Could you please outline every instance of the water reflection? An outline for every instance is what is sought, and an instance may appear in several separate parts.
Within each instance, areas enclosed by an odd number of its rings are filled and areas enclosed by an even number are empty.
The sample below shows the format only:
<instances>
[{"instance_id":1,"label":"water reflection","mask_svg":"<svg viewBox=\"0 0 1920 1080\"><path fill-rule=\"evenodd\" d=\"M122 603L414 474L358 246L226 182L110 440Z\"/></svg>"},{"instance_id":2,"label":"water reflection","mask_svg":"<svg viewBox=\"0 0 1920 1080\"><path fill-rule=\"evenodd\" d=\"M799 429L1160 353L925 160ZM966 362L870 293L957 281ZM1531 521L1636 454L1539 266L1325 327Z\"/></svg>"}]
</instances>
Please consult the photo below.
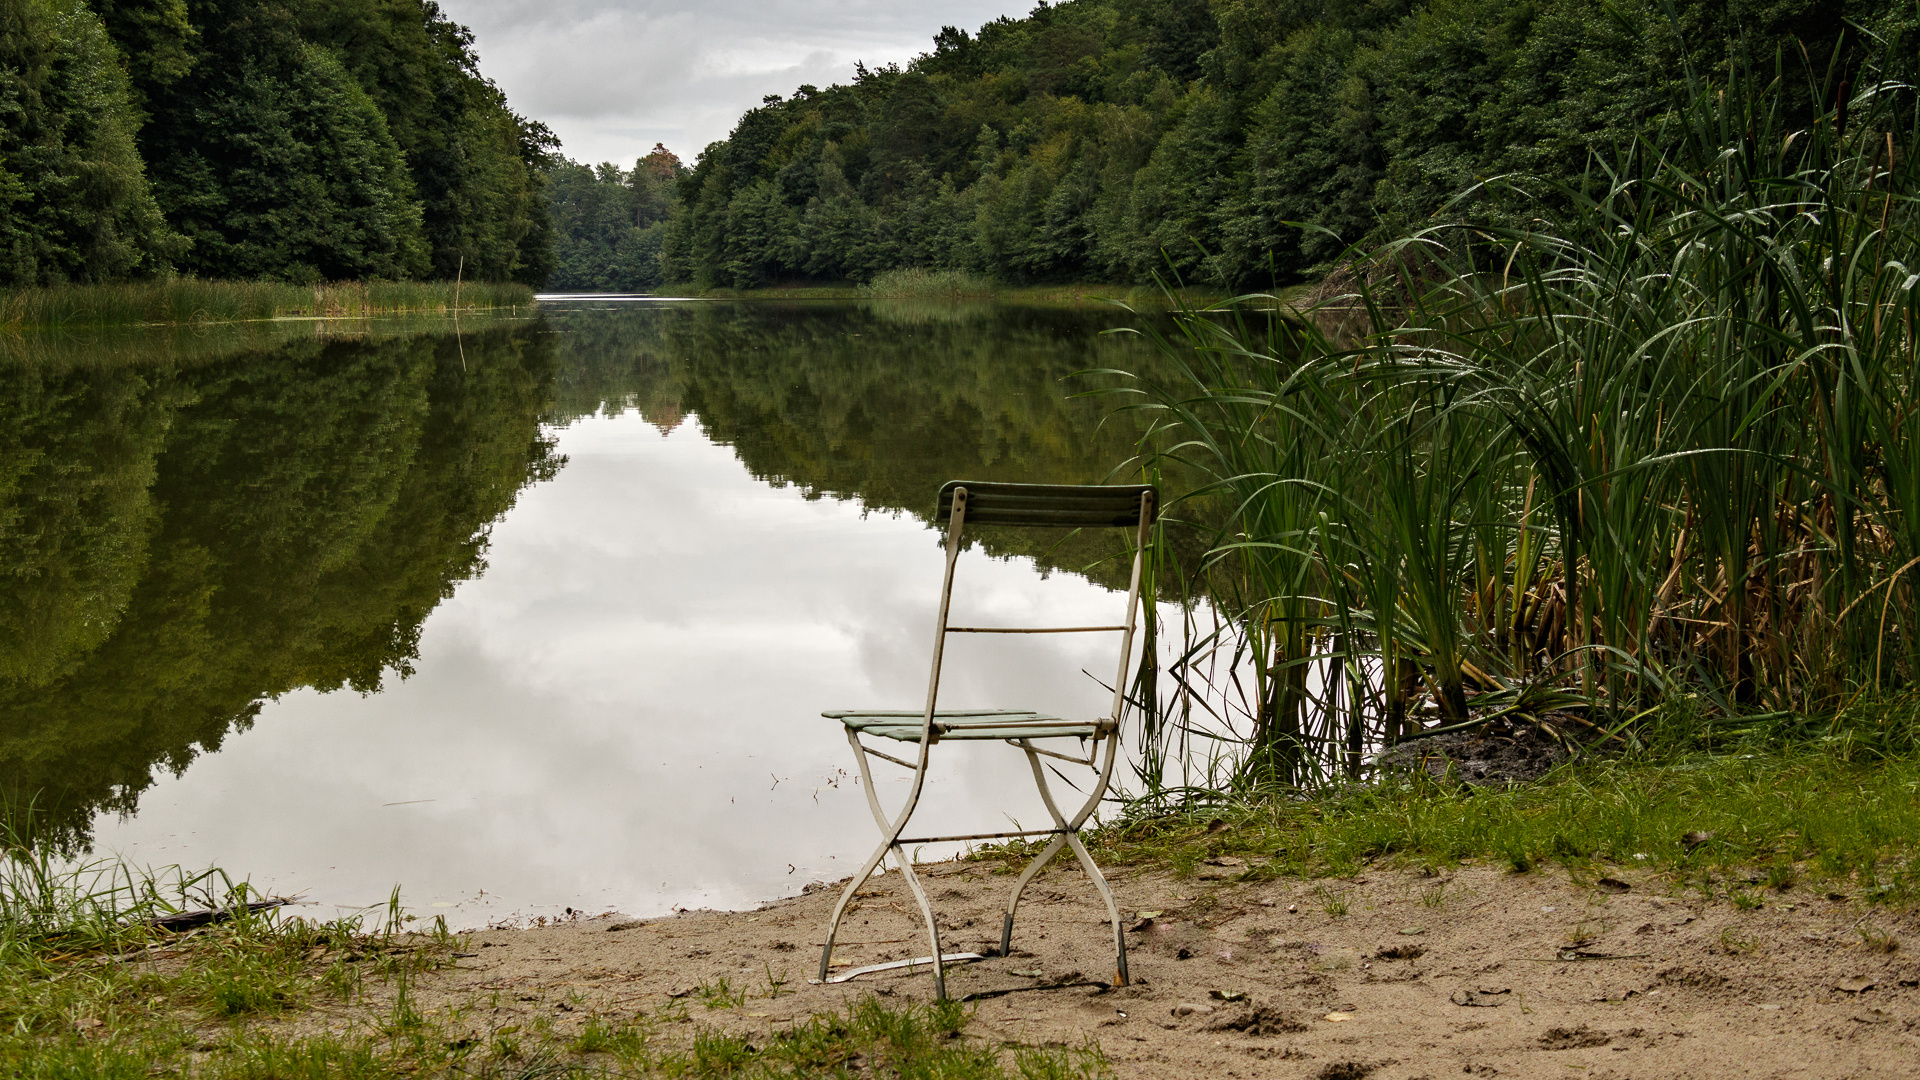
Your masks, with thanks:
<instances>
[{"instance_id":1,"label":"water reflection","mask_svg":"<svg viewBox=\"0 0 1920 1080\"><path fill-rule=\"evenodd\" d=\"M589 303L554 311L549 319L564 341L556 413L560 420L630 407L665 431L694 415L714 440L732 447L751 474L776 486L795 485L808 497L858 498L865 507L931 516L930 492L952 478L1063 483L1102 483L1133 456L1140 432L1138 415L1118 411L1119 398L1091 394L1122 381L1082 375L1098 369L1150 370L1152 350L1139 336L1102 333L1131 319L1116 308L1081 309L891 301L859 304L701 304L641 310L602 310ZM1124 574L1124 561L1101 561L1117 551L1115 537L1094 534L1069 538L987 532L983 540L996 553L1025 555L1115 584Z\"/></svg>"},{"instance_id":2,"label":"water reflection","mask_svg":"<svg viewBox=\"0 0 1920 1080\"><path fill-rule=\"evenodd\" d=\"M553 385L550 341L522 330L477 334L466 351L485 360L462 371L453 340L419 337L374 341L306 339L195 364L26 362L0 366L0 618L0 776L9 827L65 849L84 843L97 810L133 811L157 768L177 771L254 720L264 700L301 687L371 691L412 668L422 622L452 585L478 571L487 528L528 481L551 475L559 463L539 425Z\"/></svg>"},{"instance_id":3,"label":"water reflection","mask_svg":"<svg viewBox=\"0 0 1920 1080\"><path fill-rule=\"evenodd\" d=\"M0 666L0 767L14 809L33 798L44 839L97 844L144 862L220 863L262 884L331 904L373 903L399 882L416 905L454 905L463 924L552 904L655 912L673 904L745 904L842 871L873 839L863 800L846 775L846 747L819 708L916 702L921 690L940 550L922 515L937 483L956 475L1060 481L1101 480L1134 439L1095 402L1068 400L1061 378L1129 347L1094 334L1111 316L706 304L554 313L543 323L450 338L287 343L193 364L12 365L0 370L10 407L0 465L0 534L9 567ZM1111 670L1093 642L981 641L955 656L949 703L1097 711L1105 694L1082 670ZM1120 600L1086 578L971 552L971 618L1105 618ZM929 793L928 812L987 828L1041 818L1014 753L964 746ZM1020 549L1005 537L988 551L1038 553L1046 566L1083 567L1099 549Z\"/></svg>"}]
</instances>

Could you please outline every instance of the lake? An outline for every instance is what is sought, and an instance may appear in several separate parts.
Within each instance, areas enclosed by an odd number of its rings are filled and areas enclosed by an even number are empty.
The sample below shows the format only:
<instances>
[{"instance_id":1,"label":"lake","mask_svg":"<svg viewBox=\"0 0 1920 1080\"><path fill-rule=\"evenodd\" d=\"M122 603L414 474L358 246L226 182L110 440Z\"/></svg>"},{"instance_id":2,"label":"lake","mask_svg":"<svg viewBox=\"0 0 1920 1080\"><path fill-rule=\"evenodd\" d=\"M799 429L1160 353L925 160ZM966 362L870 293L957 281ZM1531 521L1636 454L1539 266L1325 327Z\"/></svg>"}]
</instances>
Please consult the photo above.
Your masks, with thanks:
<instances>
[{"instance_id":1,"label":"lake","mask_svg":"<svg viewBox=\"0 0 1920 1080\"><path fill-rule=\"evenodd\" d=\"M917 707L922 699L942 554L931 503L946 479L1122 483L1140 423L1076 371L1150 365L1148 345L1101 331L1132 319L1123 310L882 303L559 300L525 321L324 323L13 339L0 360L0 805L10 829L67 853L225 870L326 916L384 902L396 886L409 907L467 927L563 912L745 906L852 872L876 838L833 707ZM1124 602L1114 540L983 534L963 558L955 621L1110 621ZM1111 637L976 635L951 643L942 706L1024 706L1073 716L1104 712L1113 668ZM1008 746L946 745L915 823L969 833L1045 823L1021 754Z\"/></svg>"}]
</instances>

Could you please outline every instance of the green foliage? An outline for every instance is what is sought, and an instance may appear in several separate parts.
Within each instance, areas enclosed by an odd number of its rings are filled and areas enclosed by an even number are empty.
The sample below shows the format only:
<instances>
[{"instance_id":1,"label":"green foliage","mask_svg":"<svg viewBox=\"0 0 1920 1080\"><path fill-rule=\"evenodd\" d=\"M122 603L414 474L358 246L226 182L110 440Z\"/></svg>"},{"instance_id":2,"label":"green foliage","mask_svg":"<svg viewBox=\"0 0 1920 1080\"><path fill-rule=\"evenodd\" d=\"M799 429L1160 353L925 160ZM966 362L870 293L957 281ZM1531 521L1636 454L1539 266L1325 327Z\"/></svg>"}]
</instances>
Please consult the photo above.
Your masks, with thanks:
<instances>
[{"instance_id":1,"label":"green foliage","mask_svg":"<svg viewBox=\"0 0 1920 1080\"><path fill-rule=\"evenodd\" d=\"M8 0L0 15L0 97L9 102L0 125L0 286L160 276L176 269L211 278L263 278L293 282L434 277L539 284L553 270L542 168L554 142L544 128L512 114L498 90L478 75L470 34L422 0L90 0Z\"/></svg>"},{"instance_id":2,"label":"green foliage","mask_svg":"<svg viewBox=\"0 0 1920 1080\"><path fill-rule=\"evenodd\" d=\"M79 0L7 0L0 4L0 283L33 284L103 280L162 269L182 245L163 220L149 187L133 137L140 123L118 55L100 19Z\"/></svg>"},{"instance_id":3,"label":"green foliage","mask_svg":"<svg viewBox=\"0 0 1920 1080\"><path fill-rule=\"evenodd\" d=\"M431 277L543 284L553 267L542 171L556 142L545 127L512 113L499 89L478 74L471 33L424 0L308 0L294 5L302 38L334 51L379 108L410 171L414 193L420 204Z\"/></svg>"},{"instance_id":4,"label":"green foliage","mask_svg":"<svg viewBox=\"0 0 1920 1080\"><path fill-rule=\"evenodd\" d=\"M564 160L555 161L546 174L551 196L551 221L555 236L555 267L546 284L549 289L566 292L638 291L664 282L660 259L668 217L678 202L678 183L686 171L676 156L658 144L628 172L606 162L595 168Z\"/></svg>"},{"instance_id":5,"label":"green foliage","mask_svg":"<svg viewBox=\"0 0 1920 1080\"><path fill-rule=\"evenodd\" d=\"M166 151L154 159L156 187L173 223L193 242L181 267L206 276L283 279L292 282L420 276L429 266L410 177L380 111L328 50L300 42L276 57L240 56L225 81L214 78L220 67L210 61L197 66L190 127L169 130ZM189 119L176 113L158 119L159 125Z\"/></svg>"},{"instance_id":6,"label":"green foliage","mask_svg":"<svg viewBox=\"0 0 1920 1080\"><path fill-rule=\"evenodd\" d=\"M533 305L533 290L515 283L407 282L346 282L308 287L268 281L234 282L173 278L155 281L13 289L0 294L0 326L8 330L126 326L191 325L205 327L215 324L289 317L362 318L378 314L477 312ZM15 339L18 355L33 355L46 341Z\"/></svg>"},{"instance_id":7,"label":"green foliage","mask_svg":"<svg viewBox=\"0 0 1920 1080\"><path fill-rule=\"evenodd\" d=\"M1917 135L1907 91L1870 64L1844 98L1806 69L1737 71L1723 82L1702 82L1656 133L1597 164L1594 176L1537 191L1513 179L1480 186L1528 210L1516 224L1430 225L1411 232L1326 285L1322 304L1278 318L1269 297L1183 315L1162 345L1182 376L1143 407L1161 423L1148 452L1200 470L1235 511L1217 530L1200 573L1234 627L1183 659L1204 667L1216 646L1249 651L1253 686L1228 704L1251 747L1240 782L1308 785L1358 773L1367 747L1500 717L1617 750L1656 705L1678 711L1702 739L1722 725L1799 730L1877 693L1920 686L1920 611L1909 572L1920 563L1920 445L1906 421L1920 376L1920 302L1910 270L1920 245L1911 203L1920 175L1905 152Z\"/></svg>"},{"instance_id":8,"label":"green foliage","mask_svg":"<svg viewBox=\"0 0 1920 1080\"><path fill-rule=\"evenodd\" d=\"M992 282L966 271L909 268L883 272L867 287L866 294L876 298L899 299L990 299L995 294Z\"/></svg>"},{"instance_id":9,"label":"green foliage","mask_svg":"<svg viewBox=\"0 0 1920 1080\"><path fill-rule=\"evenodd\" d=\"M1158 273L1229 288L1273 286L1323 275L1351 245L1378 242L1437 215L1511 224L1526 202L1486 191L1476 203L1448 204L1476 178L1508 173L1588 191L1592 156L1624 146L1685 101L1688 80L1787 58L1811 57L1813 84L1845 85L1869 52L1909 57L1914 11L1883 0L1836 5L1803 0L1760 6L1650 0L1435 0L1370 4L1275 4L1262 0L1068 0L967 32L950 26L908 67L861 68L853 85L803 86L744 114L731 137L703 152L683 185L661 256L667 279L735 289L803 279L868 281L892 269L965 270L1006 282L1149 281Z\"/></svg>"}]
</instances>

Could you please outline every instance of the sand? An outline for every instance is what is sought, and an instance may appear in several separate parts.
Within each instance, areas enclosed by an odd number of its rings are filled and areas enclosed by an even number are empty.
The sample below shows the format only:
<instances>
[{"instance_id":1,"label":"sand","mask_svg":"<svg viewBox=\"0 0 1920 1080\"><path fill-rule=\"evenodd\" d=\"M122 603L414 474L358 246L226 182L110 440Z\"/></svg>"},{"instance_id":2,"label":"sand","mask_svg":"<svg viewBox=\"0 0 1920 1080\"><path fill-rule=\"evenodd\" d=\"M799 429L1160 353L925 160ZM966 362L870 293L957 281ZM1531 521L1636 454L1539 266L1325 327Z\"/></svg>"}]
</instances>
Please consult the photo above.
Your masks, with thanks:
<instances>
[{"instance_id":1,"label":"sand","mask_svg":"<svg viewBox=\"0 0 1920 1080\"><path fill-rule=\"evenodd\" d=\"M1015 931L1013 956L950 968L949 991L977 1009L964 1037L1033 1044L1098 1042L1120 1077L1920 1077L1920 919L1817 891L1766 892L1757 910L1674 892L1656 877L1575 881L1559 870L1520 875L1477 865L1438 875L1382 868L1351 879L1242 882L1243 865L1205 865L1197 880L1123 870L1112 875L1128 919L1132 985L1115 989L1105 914L1078 869L1050 870L1031 887ZM933 994L928 973L887 972L836 985L808 985L835 888L823 888L749 912L688 912L661 919L581 918L538 929L477 931L458 965L415 986L421 1001L491 1002L470 1015L477 1033L543 1010L562 1031L589 1015L686 1014L680 1024L764 1033L874 994L926 1002ZM953 951L995 947L1009 878L977 862L922 867ZM869 882L846 924L837 956L858 965L926 953L910 899L897 872ZM733 1008L708 1009L697 988L724 980L749 996ZM786 985L770 997L769 973Z\"/></svg>"}]
</instances>

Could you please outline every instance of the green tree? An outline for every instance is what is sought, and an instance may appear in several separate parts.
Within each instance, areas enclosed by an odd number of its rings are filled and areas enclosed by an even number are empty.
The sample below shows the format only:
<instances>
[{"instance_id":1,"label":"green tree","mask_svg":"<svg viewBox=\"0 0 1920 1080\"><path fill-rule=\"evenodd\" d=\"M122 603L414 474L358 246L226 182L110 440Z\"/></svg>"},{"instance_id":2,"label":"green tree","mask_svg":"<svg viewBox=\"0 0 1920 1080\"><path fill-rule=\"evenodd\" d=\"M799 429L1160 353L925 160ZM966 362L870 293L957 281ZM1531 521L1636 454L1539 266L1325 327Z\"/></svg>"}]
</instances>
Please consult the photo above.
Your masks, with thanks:
<instances>
[{"instance_id":1,"label":"green tree","mask_svg":"<svg viewBox=\"0 0 1920 1080\"><path fill-rule=\"evenodd\" d=\"M551 192L550 218L555 235L555 268L546 283L558 291L631 291L654 287L665 280L660 259L668 221L678 200L677 182L684 171L676 156L658 144L628 172L608 162L594 168L557 158L545 176Z\"/></svg>"},{"instance_id":2,"label":"green tree","mask_svg":"<svg viewBox=\"0 0 1920 1080\"><path fill-rule=\"evenodd\" d=\"M183 132L175 136L177 149L157 171L160 191L175 223L194 243L183 265L206 276L279 278L296 282L418 276L429 268L410 176L380 112L328 51L300 42L282 67L254 57L243 58L228 80L217 80L218 68L204 65L209 77L192 110L191 145Z\"/></svg>"},{"instance_id":3,"label":"green tree","mask_svg":"<svg viewBox=\"0 0 1920 1080\"><path fill-rule=\"evenodd\" d=\"M165 270L182 245L161 217L133 139L139 118L119 58L99 18L79 0L0 0L0 284L46 284L67 281L98 281Z\"/></svg>"},{"instance_id":4,"label":"green tree","mask_svg":"<svg viewBox=\"0 0 1920 1080\"><path fill-rule=\"evenodd\" d=\"M555 142L545 128L512 112L499 90L479 75L471 35L427 0L92 0L131 77L138 142L166 220L193 241L180 266L210 276L289 279L429 276L540 283L554 270L543 173Z\"/></svg>"},{"instance_id":5,"label":"green tree","mask_svg":"<svg viewBox=\"0 0 1920 1080\"><path fill-rule=\"evenodd\" d=\"M1067 0L967 31L945 26L926 53L905 67L857 68L853 83L769 96L695 163L678 215L662 240L662 267L674 279L735 285L807 277L860 280L894 266L964 267L1016 282L1107 277L1140 283L1171 268L1183 279L1231 287L1279 286L1323 273L1351 245L1373 243L1442 212L1463 220L1510 220L1521 208L1513 198L1454 203L1454 196L1488 175L1520 173L1542 191L1586 182L1591 160L1656 130L1690 78L1722 79L1733 65L1797 64L1796 75L1841 96L1870 51L1908 72L1920 17L1889 0L1742 0L1738 3L1563 0Z\"/></svg>"}]
</instances>

